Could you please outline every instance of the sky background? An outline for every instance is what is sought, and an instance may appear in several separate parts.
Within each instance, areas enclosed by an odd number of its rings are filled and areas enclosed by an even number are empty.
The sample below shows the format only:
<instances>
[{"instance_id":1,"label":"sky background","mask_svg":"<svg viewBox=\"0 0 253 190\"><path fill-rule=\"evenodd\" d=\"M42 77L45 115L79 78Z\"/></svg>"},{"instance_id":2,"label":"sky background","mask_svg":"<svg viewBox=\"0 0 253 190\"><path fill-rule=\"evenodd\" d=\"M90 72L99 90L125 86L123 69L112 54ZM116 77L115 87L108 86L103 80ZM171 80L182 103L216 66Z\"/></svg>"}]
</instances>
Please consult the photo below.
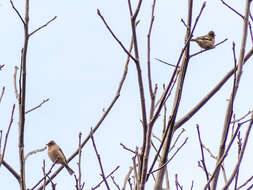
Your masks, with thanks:
<instances>
[{"instance_id":1,"label":"sky background","mask_svg":"<svg viewBox=\"0 0 253 190\"><path fill-rule=\"evenodd\" d=\"M40 0L30 2L30 32L42 25L55 16L56 20L30 38L29 44L27 66L27 110L37 105L44 99L51 99L39 109L28 114L26 118L25 141L25 153L44 147L51 139L61 146L67 158L78 148L78 135L81 131L84 139L89 133L92 126L93 128L115 95L124 67L126 55L110 34L97 14L98 9L122 43L128 48L130 43L131 31L127 0L94 0L90 1ZM206 52L192 58L189 64L184 86L182 99L177 119L181 118L203 97L211 90L214 86L233 66L232 41L236 43L236 54L239 59L239 54L243 20L228 9L218 0L208 1L194 33L194 37L205 34L211 30L215 30L217 43L228 38L225 43L212 50ZM135 65L131 62L129 66L129 71L119 99L94 136L98 150L100 154L107 175L120 164L120 167L114 176L116 181L121 187L125 176L132 163L132 154L121 148L120 142L130 148L140 147L142 142L141 113ZM205 185L205 176L203 172L198 166L197 162L201 157L196 130L196 124L200 125L203 143L217 155L227 102L231 92L232 79L190 120L183 127L186 131L181 137L178 146L188 137L187 143L168 167L172 189L175 189L174 182L175 173L179 174L179 180L185 189L189 189L193 179L195 190ZM14 66L20 66L20 52L23 45L23 26L21 22L8 1L0 0L0 20L1 24L0 35L0 65L6 64L0 73L0 88L5 87L5 92L0 107L0 128L5 136L8 127L12 106L16 103L15 118L9 136L5 158L8 163L19 172L18 149L18 108L14 92L13 81ZM152 34L151 61L153 82L158 84L158 97L162 92L162 85L168 83L173 69L155 60L156 57L175 65L184 43L185 28L179 19L187 20L187 1L172 1L158 0L155 11L155 19ZM139 17L140 23L137 31L143 77L148 111L149 107L146 65L147 57L147 36L151 13L152 1L143 1ZM234 111L239 118L252 109L253 104L252 99L253 94L252 83L253 79L252 70L251 58L244 68L240 86L234 106ZM83 179L86 190L98 184L101 180L99 167L95 153L90 142L83 149L82 159ZM44 158L48 169L52 164L45 151L31 156L26 160L26 172L27 188L32 187L42 176L42 162ZM253 165L248 163L252 161L252 140L250 136L244 159L241 166L239 185L252 175ZM19 189L19 185L14 177L2 166L0 170L0 186L10 189ZM57 185L57 189L74 189L75 182L74 177L70 177L65 169L54 180ZM245 1L233 1L229 4L244 15ZM193 21L195 20L204 1L200 0L194 0ZM25 1L17 0L13 2L23 16ZM233 153L224 164L229 166L234 164L236 155L236 145ZM211 173L216 162L206 154L209 172ZM159 137L162 126L160 120L155 127L154 131ZM193 42L190 50L193 54L201 49ZM70 161L70 166L77 172L77 159ZM151 178L146 189L153 189L153 182ZM246 52L251 48L252 44L249 37ZM227 167L228 177L233 168ZM103 184L99 189L106 189ZM242 137L244 133L245 126L242 131ZM112 189L117 189L112 184Z\"/></svg>"}]
</instances>

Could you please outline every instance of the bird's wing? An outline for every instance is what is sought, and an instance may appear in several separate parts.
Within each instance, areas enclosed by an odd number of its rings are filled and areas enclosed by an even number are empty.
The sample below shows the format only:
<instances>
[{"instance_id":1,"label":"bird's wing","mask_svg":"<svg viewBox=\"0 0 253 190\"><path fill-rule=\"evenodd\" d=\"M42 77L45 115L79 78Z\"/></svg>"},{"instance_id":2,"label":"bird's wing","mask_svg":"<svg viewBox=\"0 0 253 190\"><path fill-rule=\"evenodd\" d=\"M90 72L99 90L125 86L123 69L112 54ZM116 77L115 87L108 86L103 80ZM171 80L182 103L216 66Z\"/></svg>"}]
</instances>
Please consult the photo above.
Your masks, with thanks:
<instances>
[{"instance_id":1,"label":"bird's wing","mask_svg":"<svg viewBox=\"0 0 253 190\"><path fill-rule=\"evenodd\" d=\"M63 157L65 162L67 163L66 157L65 156L63 152L59 146L59 151L60 151Z\"/></svg>"}]
</instances>

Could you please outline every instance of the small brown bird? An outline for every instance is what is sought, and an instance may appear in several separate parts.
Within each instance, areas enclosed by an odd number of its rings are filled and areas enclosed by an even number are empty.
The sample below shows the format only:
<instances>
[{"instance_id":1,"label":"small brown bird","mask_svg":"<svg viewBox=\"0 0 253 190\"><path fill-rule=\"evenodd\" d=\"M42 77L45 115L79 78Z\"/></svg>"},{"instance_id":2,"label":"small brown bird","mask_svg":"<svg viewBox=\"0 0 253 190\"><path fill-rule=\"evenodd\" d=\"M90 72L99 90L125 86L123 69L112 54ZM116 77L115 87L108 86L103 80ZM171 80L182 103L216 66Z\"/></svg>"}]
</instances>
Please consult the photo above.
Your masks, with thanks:
<instances>
[{"instance_id":1,"label":"small brown bird","mask_svg":"<svg viewBox=\"0 0 253 190\"><path fill-rule=\"evenodd\" d=\"M66 168L70 175L72 175L74 172L68 165L67 161L60 147L52 140L53 141L51 141L47 144L48 148L48 155L52 162L60 163L61 164Z\"/></svg>"},{"instance_id":2,"label":"small brown bird","mask_svg":"<svg viewBox=\"0 0 253 190\"><path fill-rule=\"evenodd\" d=\"M191 41L195 41L201 48L208 49L212 49L214 47L215 39L215 35L214 31L211 31L206 35L198 37L195 39L191 39Z\"/></svg>"}]
</instances>

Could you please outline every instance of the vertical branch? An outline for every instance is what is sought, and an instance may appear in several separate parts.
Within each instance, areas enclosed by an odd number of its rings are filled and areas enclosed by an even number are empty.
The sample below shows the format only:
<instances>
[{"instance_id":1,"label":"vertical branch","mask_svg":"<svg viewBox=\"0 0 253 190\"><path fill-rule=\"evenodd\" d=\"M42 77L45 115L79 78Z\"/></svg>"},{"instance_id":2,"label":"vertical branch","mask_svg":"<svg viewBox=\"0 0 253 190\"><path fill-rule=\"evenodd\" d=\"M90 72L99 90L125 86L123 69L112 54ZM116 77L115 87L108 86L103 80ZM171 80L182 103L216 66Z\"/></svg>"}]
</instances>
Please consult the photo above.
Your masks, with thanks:
<instances>
[{"instance_id":1,"label":"vertical branch","mask_svg":"<svg viewBox=\"0 0 253 190\"><path fill-rule=\"evenodd\" d=\"M247 37L248 24L249 12L251 0L246 0L245 14L244 19L243 30L241 46L240 55L238 62L238 66L237 69L235 82L234 87L231 93L230 100L227 108L222 135L219 152L218 159L216 160L220 160L220 159L223 155L225 150L226 142L229 130L230 123L233 111L233 106L237 91L238 91L240 79L242 74L242 69L244 61L245 48ZM218 168L216 173L215 174L214 179L212 183L212 188L213 190L216 189L219 175L220 168ZM216 166L218 163L217 161Z\"/></svg>"},{"instance_id":2,"label":"vertical branch","mask_svg":"<svg viewBox=\"0 0 253 190\"><path fill-rule=\"evenodd\" d=\"M142 142L145 143L145 146L143 146L143 156L140 164L142 164L139 171L141 171L141 173L139 173L140 181L140 190L143 190L145 186L147 173L148 167L148 162L151 144L151 137L153 125L150 125L150 122L147 126L147 128L146 133L142 134L146 136L145 140ZM152 9L151 18L148 35L147 36L147 53L148 59L147 63L148 69L148 81L150 97L151 101L150 110L150 117L149 115L150 120L152 119L154 111L155 98L156 90L157 92L157 88L156 86L153 92L151 73L150 60L150 53L151 55L150 48L150 40L152 28L154 20L154 12L156 1L156 0L153 1Z\"/></svg>"},{"instance_id":3,"label":"vertical branch","mask_svg":"<svg viewBox=\"0 0 253 190\"><path fill-rule=\"evenodd\" d=\"M150 113L150 119L152 119L154 111L155 95L154 91L153 90L152 80L151 71L151 66L150 62L151 58L151 34L154 21L155 18L154 13L156 2L156 0L153 1L152 10L150 24L148 33L147 38L147 62L148 78L149 91L151 100Z\"/></svg>"},{"instance_id":4,"label":"vertical branch","mask_svg":"<svg viewBox=\"0 0 253 190\"><path fill-rule=\"evenodd\" d=\"M140 9L142 2L142 0L139 0L135 13L133 14L130 0L128 0L129 9L131 20L131 25L133 40L133 44L135 55L135 63L137 72L138 82L140 97L141 107L142 115L143 133L143 137L142 150L140 154L140 161L138 169L138 177L140 182L142 174L143 158L144 152L146 148L146 144L147 138L146 140L147 128L147 117L146 113L145 96L143 83L142 74L139 57L139 51L137 39L136 28L136 19ZM139 184L142 185L137 189L144 189L144 183Z\"/></svg>"},{"instance_id":5,"label":"vertical branch","mask_svg":"<svg viewBox=\"0 0 253 190\"><path fill-rule=\"evenodd\" d=\"M176 92L175 93L174 105L173 105L171 117L168 123L167 127L168 133L164 135L166 135L164 143L163 151L161 155L161 161L159 164L159 168L167 162L167 158L170 147L170 144L173 136L174 130L174 125L179 106L181 99L184 81L186 73L189 60L189 56L190 46L189 42L188 42L191 36L191 32L192 14L193 1L192 0L188 0L188 12L187 29L185 39L185 43L186 47L184 51L184 57L182 61L181 71L179 75ZM163 169L159 170L157 176L154 189L157 190L161 189L164 177L165 172L165 168L161 168Z\"/></svg>"},{"instance_id":6,"label":"vertical branch","mask_svg":"<svg viewBox=\"0 0 253 190\"><path fill-rule=\"evenodd\" d=\"M19 108L19 138L18 142L19 150L20 173L20 188L21 190L25 190L26 189L25 178L25 169L24 148L24 138L25 118L25 112L26 92L26 67L27 53L29 37L29 0L26 0L25 7L25 18L23 19L21 15L17 9L15 7L12 1L13 0L10 0L12 7L19 17L23 24L24 28L24 45L21 52L21 64L20 68L21 68L20 72L19 85L19 96L18 100Z\"/></svg>"}]
</instances>

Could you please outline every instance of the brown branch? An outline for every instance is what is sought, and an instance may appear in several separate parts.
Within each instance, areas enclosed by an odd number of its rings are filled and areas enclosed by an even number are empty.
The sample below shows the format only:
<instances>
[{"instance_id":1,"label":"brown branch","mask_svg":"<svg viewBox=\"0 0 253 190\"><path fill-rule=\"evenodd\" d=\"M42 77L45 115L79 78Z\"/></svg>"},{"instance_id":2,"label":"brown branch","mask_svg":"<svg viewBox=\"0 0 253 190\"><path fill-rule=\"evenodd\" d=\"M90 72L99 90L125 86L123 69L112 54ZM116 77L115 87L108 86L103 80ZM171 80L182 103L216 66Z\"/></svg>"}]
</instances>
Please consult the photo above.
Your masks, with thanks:
<instances>
[{"instance_id":1,"label":"brown branch","mask_svg":"<svg viewBox=\"0 0 253 190\"><path fill-rule=\"evenodd\" d=\"M6 169L16 178L19 183L20 183L20 175L12 168L14 167L12 167L4 160L2 161L3 167L4 165Z\"/></svg>"},{"instance_id":2,"label":"brown branch","mask_svg":"<svg viewBox=\"0 0 253 190\"><path fill-rule=\"evenodd\" d=\"M118 170L120 166L117 166L112 172L105 177L106 179L110 177L114 172ZM104 181L103 179L102 181L100 181L98 185L97 185L93 188L91 189L93 190L99 187Z\"/></svg>"},{"instance_id":3,"label":"brown branch","mask_svg":"<svg viewBox=\"0 0 253 190\"><path fill-rule=\"evenodd\" d=\"M212 174L209 179L205 185L203 189L206 189L209 185L210 183L213 179L214 178L217 171L220 167L226 157L227 156L230 149L238 133L240 128L245 122L241 122L243 123L239 123L235 131L235 132L227 146L226 149L223 154L222 157L221 156L217 162L216 166Z\"/></svg>"},{"instance_id":4,"label":"brown branch","mask_svg":"<svg viewBox=\"0 0 253 190\"><path fill-rule=\"evenodd\" d=\"M250 178L246 180L243 184L238 187L237 190L241 189L242 188L248 184L253 178L253 176L250 177Z\"/></svg>"},{"instance_id":5,"label":"brown branch","mask_svg":"<svg viewBox=\"0 0 253 190\"><path fill-rule=\"evenodd\" d=\"M201 152L201 158L202 156L201 162L206 176L207 181L209 178L209 173L208 173L205 161L204 153L203 149L203 145L200 134L199 126L197 123L196 129L197 127L198 138L200 146ZM208 190L210 190L210 184L208 187Z\"/></svg>"},{"instance_id":6,"label":"brown branch","mask_svg":"<svg viewBox=\"0 0 253 190\"><path fill-rule=\"evenodd\" d=\"M140 96L141 110L142 115L143 135L142 150L140 154L140 160L138 170L138 176L140 183L140 190L144 190L145 184L146 174L145 169L146 171L147 158L143 155L148 152L146 148L148 135L151 135L151 132L146 130L150 130L152 128L147 126L147 121L146 106L144 88L142 74L140 62L139 57L139 51L137 38L136 25L136 19L140 9L141 3L142 5L142 0L139 0L135 13L132 16L131 5L130 1L128 1L130 13L131 27L133 40L133 44L135 56L135 64L137 73L138 81L139 92Z\"/></svg>"},{"instance_id":7,"label":"brown branch","mask_svg":"<svg viewBox=\"0 0 253 190\"><path fill-rule=\"evenodd\" d=\"M129 148L127 148L124 144L120 143L120 144L123 148L124 149L132 153L136 154L137 153Z\"/></svg>"},{"instance_id":8,"label":"brown branch","mask_svg":"<svg viewBox=\"0 0 253 190\"><path fill-rule=\"evenodd\" d=\"M222 189L223 190L229 189L228 188L229 186L233 180L237 172L238 170L239 172L239 168L244 154L246 147L249 135L252 127L253 121L253 114L252 114L250 123L249 124L248 129L247 129L243 144L242 149L240 152L239 158L237 163L236 164L236 165L229 179Z\"/></svg>"},{"instance_id":9,"label":"brown branch","mask_svg":"<svg viewBox=\"0 0 253 190\"><path fill-rule=\"evenodd\" d=\"M5 90L5 85L4 87L3 85L2 90L0 97L0 103L1 103Z\"/></svg>"},{"instance_id":10,"label":"brown branch","mask_svg":"<svg viewBox=\"0 0 253 190\"><path fill-rule=\"evenodd\" d=\"M16 75L17 77L17 72L19 68L16 66L14 68L14 76L13 74L14 82L13 80L14 84L14 90L16 97L17 100L19 100L19 94L17 88L17 83L16 85L17 79Z\"/></svg>"},{"instance_id":11,"label":"brown branch","mask_svg":"<svg viewBox=\"0 0 253 190\"><path fill-rule=\"evenodd\" d=\"M2 68L6 65L2 64L4 65L0 65L0 70L1 72Z\"/></svg>"},{"instance_id":12,"label":"brown branch","mask_svg":"<svg viewBox=\"0 0 253 190\"><path fill-rule=\"evenodd\" d=\"M14 5L13 1L11 0L10 1L10 2L12 6L12 7L17 14L24 25L26 25L25 21L24 20L19 12Z\"/></svg>"},{"instance_id":13,"label":"brown branch","mask_svg":"<svg viewBox=\"0 0 253 190\"><path fill-rule=\"evenodd\" d=\"M2 155L0 151L0 155L0 167L2 163L3 162L6 149L8 138L9 133L13 122L13 118L15 109L15 104L13 104L11 115L9 125L5 136L5 140L3 148L3 150Z\"/></svg>"},{"instance_id":14,"label":"brown branch","mask_svg":"<svg viewBox=\"0 0 253 190\"><path fill-rule=\"evenodd\" d=\"M120 188L118 184L116 182L114 178L114 176L110 176L112 180L114 185L115 185L118 190L120 190Z\"/></svg>"},{"instance_id":15,"label":"brown branch","mask_svg":"<svg viewBox=\"0 0 253 190\"><path fill-rule=\"evenodd\" d=\"M233 8L225 2L222 0L221 1L222 3L231 10L243 19L244 17L244 16Z\"/></svg>"},{"instance_id":16,"label":"brown branch","mask_svg":"<svg viewBox=\"0 0 253 190\"><path fill-rule=\"evenodd\" d=\"M97 13L100 17L104 23L106 27L109 31L113 37L119 44L126 54L135 62L137 61L131 54L124 46L122 42L118 39L109 26L102 15L101 14L99 9L97 9Z\"/></svg>"},{"instance_id":17,"label":"brown branch","mask_svg":"<svg viewBox=\"0 0 253 190\"><path fill-rule=\"evenodd\" d=\"M148 80L149 92L151 101L150 112L150 118L154 117L153 116L154 111L155 95L153 91L152 79L151 70L151 39L151 35L154 21L155 17L154 14L156 2L156 0L153 0L151 16L149 28L147 38L147 62L148 76Z\"/></svg>"},{"instance_id":18,"label":"brown branch","mask_svg":"<svg viewBox=\"0 0 253 190\"><path fill-rule=\"evenodd\" d=\"M101 177L102 175L103 181L104 181L106 186L108 190L110 190L110 188L108 184L107 180L105 176L104 171L102 164L102 162L100 156L100 155L97 150L95 142L93 135L93 131L92 128L90 134L91 138L93 147L96 154L96 156L98 160L101 172ZM95 189L94 187L93 189ZM80 150L80 147L79 148Z\"/></svg>"},{"instance_id":19,"label":"brown branch","mask_svg":"<svg viewBox=\"0 0 253 190\"><path fill-rule=\"evenodd\" d=\"M54 162L47 173L45 174L47 175L43 175L43 177L30 189L28 190L33 190L43 181L45 180L43 179L47 179L46 178L52 171L52 170L56 164L56 162ZM44 181L43 187L47 186L46 185L46 184Z\"/></svg>"},{"instance_id":20,"label":"brown branch","mask_svg":"<svg viewBox=\"0 0 253 190\"><path fill-rule=\"evenodd\" d=\"M124 179L124 184L123 182L122 190L125 190L127 182L128 182L129 177L131 174L133 170L133 167L129 167L129 170L127 174Z\"/></svg>"},{"instance_id":21,"label":"brown branch","mask_svg":"<svg viewBox=\"0 0 253 190\"><path fill-rule=\"evenodd\" d=\"M25 161L30 155L35 154L39 152L41 152L45 150L46 150L47 146L43 147L44 148L34 150L26 154L25 159L24 157Z\"/></svg>"},{"instance_id":22,"label":"brown branch","mask_svg":"<svg viewBox=\"0 0 253 190\"><path fill-rule=\"evenodd\" d=\"M144 120L143 131L144 134L142 150L143 148L143 156L140 163L141 167L138 168L140 168L140 172L138 177L140 177L140 190L144 190L145 186L146 179L148 167L148 162L150 150L151 142L151 138L153 125L147 125L145 121ZM150 98L151 99L150 108L149 119L152 119L155 109L155 97L157 90L157 86L156 84L154 91L153 89L150 60L151 54L151 34L154 21L155 17L154 14L156 2L156 0L153 0L151 17L150 22L147 38L147 60L148 78L148 82ZM143 113L142 117L146 119L145 101L144 96L144 92L141 87L142 83L140 79L139 81L140 95L144 97L142 99L141 97L142 107L142 113ZM139 75L141 79L141 75L140 72L138 72L138 77ZM137 71L139 67L140 66L137 66ZM137 48L137 45L134 47ZM145 129L146 127L147 126L147 129ZM132 32L135 33L135 31ZM138 54L135 55L138 56ZM141 155L142 156L142 152Z\"/></svg>"},{"instance_id":23,"label":"brown branch","mask_svg":"<svg viewBox=\"0 0 253 190\"><path fill-rule=\"evenodd\" d=\"M40 30L45 27L57 18L57 16L54 17L48 21L48 22L36 29L32 32L29 34L29 38L30 37L34 34Z\"/></svg>"},{"instance_id":24,"label":"brown branch","mask_svg":"<svg viewBox=\"0 0 253 190\"><path fill-rule=\"evenodd\" d=\"M77 177L74 173L74 175L76 182L76 189L78 190L82 190L84 186L84 183L81 182L81 175L82 177L81 168L81 161L82 149L81 145L82 139L81 141L82 134L80 131L79 136L79 144L78 149L79 147L78 159L77 166L78 164L78 168L79 174L77 179Z\"/></svg>"},{"instance_id":25,"label":"brown branch","mask_svg":"<svg viewBox=\"0 0 253 190\"><path fill-rule=\"evenodd\" d=\"M45 99L47 100L44 100L38 105L33 108L32 108L25 112L25 114L29 114L28 113L33 111L39 108L45 103L49 101L49 98Z\"/></svg>"},{"instance_id":26,"label":"brown branch","mask_svg":"<svg viewBox=\"0 0 253 190\"><path fill-rule=\"evenodd\" d=\"M246 0L245 13L243 27L243 31L241 44L240 55L238 61L238 65L236 74L236 78L234 83L234 87L231 93L229 102L226 113L224 125L222 135L218 157L219 161L223 155L225 150L226 142L229 130L229 128L233 111L233 106L236 95L238 90L241 77L242 73L243 63L244 63L246 40L247 42L248 21L250 9L250 5L251 1L247 0ZM220 168L218 167L216 172L215 173L214 179L212 183L212 189L216 189L219 176L219 174ZM218 163L215 164L218 165Z\"/></svg>"},{"instance_id":27,"label":"brown branch","mask_svg":"<svg viewBox=\"0 0 253 190\"><path fill-rule=\"evenodd\" d=\"M174 158L179 151L181 149L182 149L183 146L187 143L188 137L187 137L183 143L182 143L171 157L170 159L169 159L162 165L157 169L153 171L150 173L149 174L149 175L154 173L162 169L166 166L167 166L170 161Z\"/></svg>"},{"instance_id":28,"label":"brown branch","mask_svg":"<svg viewBox=\"0 0 253 190\"><path fill-rule=\"evenodd\" d=\"M156 58L155 57L156 60L169 66L176 67L177 67L177 66L169 63L160 59ZM178 68L180 68L179 65Z\"/></svg>"}]
</instances>

